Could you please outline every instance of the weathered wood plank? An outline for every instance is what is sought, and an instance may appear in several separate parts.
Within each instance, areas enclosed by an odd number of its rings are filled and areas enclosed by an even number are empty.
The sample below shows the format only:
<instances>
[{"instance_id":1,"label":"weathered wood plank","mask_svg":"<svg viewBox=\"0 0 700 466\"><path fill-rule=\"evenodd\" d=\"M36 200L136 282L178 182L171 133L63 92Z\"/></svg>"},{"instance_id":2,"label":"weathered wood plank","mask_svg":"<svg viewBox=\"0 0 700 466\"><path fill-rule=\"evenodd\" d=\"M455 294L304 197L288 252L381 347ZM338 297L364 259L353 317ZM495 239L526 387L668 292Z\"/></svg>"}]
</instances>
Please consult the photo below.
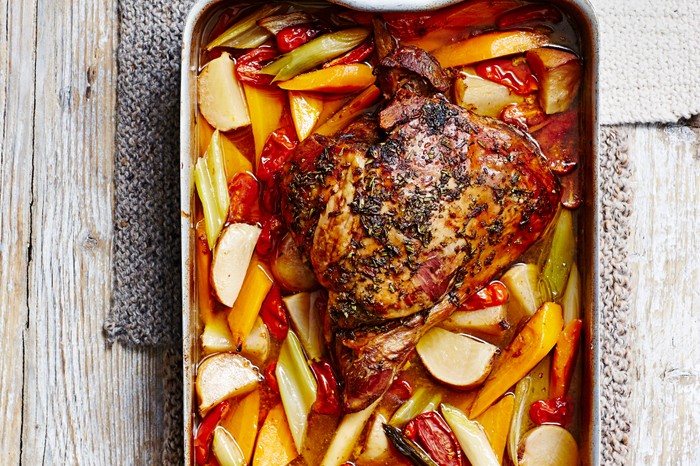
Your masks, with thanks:
<instances>
[{"instance_id":1,"label":"weathered wood plank","mask_svg":"<svg viewBox=\"0 0 700 466\"><path fill-rule=\"evenodd\" d=\"M680 126L664 127L640 126L630 129L630 152L634 165L634 206L631 224L633 237L630 245L633 295L629 325L632 360L630 411L632 422L629 445L632 455L629 465L653 464L698 465L697 447L700 443L700 291L700 152L700 129Z\"/></svg>"},{"instance_id":2,"label":"weathered wood plank","mask_svg":"<svg viewBox=\"0 0 700 466\"><path fill-rule=\"evenodd\" d=\"M112 189L116 71L117 1L62 0L54 2L40 2L37 14L36 73L36 116L34 120L34 164L32 224L32 257L29 267L29 307L24 369L24 396L21 462L25 464L159 464L162 384L160 370L162 366L159 351L136 352L119 347L107 348L102 335L102 325L109 308L111 287ZM16 442L8 448L17 450Z\"/></svg>"},{"instance_id":3,"label":"weathered wood plank","mask_svg":"<svg viewBox=\"0 0 700 466\"><path fill-rule=\"evenodd\" d=\"M19 2L12 0L0 0L0 361L0 447L4 464L15 464L19 462L22 430L22 406L25 342L28 314L28 300L27 265L30 254L30 234L32 160L31 153L33 134L34 99L34 69L33 64L35 33L35 10L33 2Z\"/></svg>"}]
</instances>

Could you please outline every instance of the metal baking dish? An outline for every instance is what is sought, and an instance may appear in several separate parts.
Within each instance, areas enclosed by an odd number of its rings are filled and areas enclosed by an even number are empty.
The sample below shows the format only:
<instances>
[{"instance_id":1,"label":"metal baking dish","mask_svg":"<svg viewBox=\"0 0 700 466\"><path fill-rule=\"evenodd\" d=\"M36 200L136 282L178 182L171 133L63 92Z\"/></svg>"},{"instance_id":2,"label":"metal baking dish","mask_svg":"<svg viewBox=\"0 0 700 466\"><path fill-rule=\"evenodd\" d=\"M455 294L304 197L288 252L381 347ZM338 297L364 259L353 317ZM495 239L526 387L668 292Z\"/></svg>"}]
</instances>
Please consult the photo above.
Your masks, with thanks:
<instances>
[{"instance_id":1,"label":"metal baking dish","mask_svg":"<svg viewBox=\"0 0 700 466\"><path fill-rule=\"evenodd\" d=\"M581 216L582 244L579 249L583 286L584 348L582 356L584 363L583 386L588 389L582 391L580 452L583 465L600 465L600 417L599 406L600 372L599 260L598 239L599 235L598 184L598 72L599 52L598 25L593 9L588 0L550 0L569 15L576 25L581 41L581 52L585 61L584 87L581 96L582 102L581 137L584 202ZM180 159L181 233L182 248L183 366L183 402L184 464L193 464L192 448L194 415L194 379L198 353L194 274L194 192L193 169L197 156L196 132L197 98L196 87L202 41L208 21L221 10L236 3L224 0L200 0L193 7L188 17L183 38L181 79ZM455 0L336 0L334 2L354 9L370 11L402 11L435 9L460 1Z\"/></svg>"}]
</instances>

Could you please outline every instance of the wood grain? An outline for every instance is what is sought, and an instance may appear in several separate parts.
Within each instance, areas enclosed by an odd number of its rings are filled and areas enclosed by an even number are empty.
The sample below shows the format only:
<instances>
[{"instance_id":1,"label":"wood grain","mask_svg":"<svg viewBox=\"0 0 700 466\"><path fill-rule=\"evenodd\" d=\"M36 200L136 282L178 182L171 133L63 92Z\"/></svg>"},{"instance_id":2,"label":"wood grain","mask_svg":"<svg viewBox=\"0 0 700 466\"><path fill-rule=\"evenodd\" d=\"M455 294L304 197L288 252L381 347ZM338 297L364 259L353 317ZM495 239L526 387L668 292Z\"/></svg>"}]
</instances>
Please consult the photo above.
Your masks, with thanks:
<instances>
[{"instance_id":1,"label":"wood grain","mask_svg":"<svg viewBox=\"0 0 700 466\"><path fill-rule=\"evenodd\" d=\"M34 72L33 63L35 27L34 8L26 8L20 3L10 0L0 2L0 108L0 290L0 379L2 388L0 395L0 448L3 453L3 460L15 465L19 460L23 427L24 361L28 313L28 299L27 266L31 252L30 240L31 234L30 224L32 199L31 180L33 170L31 152L33 137L34 97ZM14 83L11 89L8 83Z\"/></svg>"},{"instance_id":2,"label":"wood grain","mask_svg":"<svg viewBox=\"0 0 700 466\"><path fill-rule=\"evenodd\" d=\"M0 281L0 374L2 382L0 393L0 445L3 464L159 464L162 412L162 356L158 350L140 352L106 345L101 330L108 310L111 290L112 186L116 72L117 2L0 0L0 129L1 166L0 201Z\"/></svg>"},{"instance_id":3,"label":"wood grain","mask_svg":"<svg viewBox=\"0 0 700 466\"><path fill-rule=\"evenodd\" d=\"M700 443L700 293L700 129L683 126L639 126L630 129L630 155L634 165L633 187L634 205L631 223L632 234L630 266L632 271L632 311L629 322L632 363L630 408L632 420L630 443L632 455L629 464L698 465L697 447Z\"/></svg>"}]
</instances>

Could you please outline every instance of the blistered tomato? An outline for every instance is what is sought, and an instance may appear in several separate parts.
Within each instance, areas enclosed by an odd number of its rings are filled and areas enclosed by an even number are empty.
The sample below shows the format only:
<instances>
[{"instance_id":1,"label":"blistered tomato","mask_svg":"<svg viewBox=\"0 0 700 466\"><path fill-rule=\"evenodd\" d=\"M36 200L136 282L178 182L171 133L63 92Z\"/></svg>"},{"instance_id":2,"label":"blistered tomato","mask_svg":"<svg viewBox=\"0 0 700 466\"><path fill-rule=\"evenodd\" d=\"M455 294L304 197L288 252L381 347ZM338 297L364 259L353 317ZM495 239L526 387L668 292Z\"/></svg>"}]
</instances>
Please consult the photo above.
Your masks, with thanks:
<instances>
[{"instance_id":1,"label":"blistered tomato","mask_svg":"<svg viewBox=\"0 0 700 466\"><path fill-rule=\"evenodd\" d=\"M549 424L558 425L564 427L570 423L572 419L574 411L573 401L567 397L556 397L549 400L539 400L533 403L530 408L530 416L534 423L538 425Z\"/></svg>"},{"instance_id":2,"label":"blistered tomato","mask_svg":"<svg viewBox=\"0 0 700 466\"><path fill-rule=\"evenodd\" d=\"M274 47L263 45L254 49L239 57L236 62L236 75L240 81L250 84L259 85L270 85L274 76L260 73L261 69L279 55L278 51Z\"/></svg>"},{"instance_id":3,"label":"blistered tomato","mask_svg":"<svg viewBox=\"0 0 700 466\"><path fill-rule=\"evenodd\" d=\"M464 462L461 449L451 429L444 419L436 411L431 411L419 415L407 423L403 433L410 439L417 443L441 466L463 466Z\"/></svg>"},{"instance_id":4,"label":"blistered tomato","mask_svg":"<svg viewBox=\"0 0 700 466\"><path fill-rule=\"evenodd\" d=\"M476 73L483 78L503 85L509 88L519 95L526 95L538 90L538 83L527 63L524 59L499 58L480 63L476 68Z\"/></svg>"},{"instance_id":5,"label":"blistered tomato","mask_svg":"<svg viewBox=\"0 0 700 466\"><path fill-rule=\"evenodd\" d=\"M503 283L495 281L471 296L467 300L461 307L462 310L476 310L499 305L507 302L509 298L509 294L507 289Z\"/></svg>"},{"instance_id":6,"label":"blistered tomato","mask_svg":"<svg viewBox=\"0 0 700 466\"><path fill-rule=\"evenodd\" d=\"M279 340L283 340L286 336L289 329L288 319L285 306L282 300L279 285L275 284L268 293L261 307L260 316L270 332L272 336Z\"/></svg>"},{"instance_id":7,"label":"blistered tomato","mask_svg":"<svg viewBox=\"0 0 700 466\"><path fill-rule=\"evenodd\" d=\"M311 366L316 378L318 388L316 401L312 404L312 410L317 413L331 415L339 415L341 412L341 408L338 384L331 365L325 360L311 362Z\"/></svg>"},{"instance_id":8,"label":"blistered tomato","mask_svg":"<svg viewBox=\"0 0 700 466\"><path fill-rule=\"evenodd\" d=\"M238 173L231 181L228 186L230 201L229 213L227 221L233 223L243 223L254 224L258 222L261 216L258 202L259 188L257 180L251 175L247 173Z\"/></svg>"},{"instance_id":9,"label":"blistered tomato","mask_svg":"<svg viewBox=\"0 0 700 466\"><path fill-rule=\"evenodd\" d=\"M276 36L277 45L280 51L287 52L292 50L306 43L318 35L321 32L317 29L312 28L308 26L290 26L281 30Z\"/></svg>"},{"instance_id":10,"label":"blistered tomato","mask_svg":"<svg viewBox=\"0 0 700 466\"><path fill-rule=\"evenodd\" d=\"M262 150L257 175L260 180L264 182L270 181L275 173L281 169L286 161L290 158L298 142L295 131L293 127L282 127L272 132L268 138Z\"/></svg>"}]
</instances>

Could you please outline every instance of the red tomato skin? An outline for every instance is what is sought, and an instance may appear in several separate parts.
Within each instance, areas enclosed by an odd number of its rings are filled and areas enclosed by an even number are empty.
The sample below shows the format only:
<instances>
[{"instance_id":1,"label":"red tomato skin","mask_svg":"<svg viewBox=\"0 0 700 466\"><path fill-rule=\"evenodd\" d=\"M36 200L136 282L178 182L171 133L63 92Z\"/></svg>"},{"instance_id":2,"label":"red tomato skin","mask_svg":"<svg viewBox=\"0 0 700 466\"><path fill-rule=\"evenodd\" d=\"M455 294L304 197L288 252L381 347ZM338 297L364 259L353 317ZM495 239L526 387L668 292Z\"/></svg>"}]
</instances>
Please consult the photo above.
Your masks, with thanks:
<instances>
[{"instance_id":1,"label":"red tomato skin","mask_svg":"<svg viewBox=\"0 0 700 466\"><path fill-rule=\"evenodd\" d=\"M464 460L461 448L458 443L454 434L444 419L436 411L431 411L419 415L407 423L404 429L404 434L409 438L417 443L441 466L464 466Z\"/></svg>"},{"instance_id":2,"label":"red tomato skin","mask_svg":"<svg viewBox=\"0 0 700 466\"><path fill-rule=\"evenodd\" d=\"M230 223L243 223L254 224L258 222L261 216L258 204L259 188L258 182L253 176L248 173L237 173L228 185L229 196L230 200L229 212L227 220Z\"/></svg>"},{"instance_id":3,"label":"red tomato skin","mask_svg":"<svg viewBox=\"0 0 700 466\"><path fill-rule=\"evenodd\" d=\"M504 304L508 301L509 297L508 291L504 284L498 281L493 281L487 286L471 296L467 300L460 308L460 310L477 310L499 305Z\"/></svg>"},{"instance_id":4,"label":"red tomato skin","mask_svg":"<svg viewBox=\"0 0 700 466\"><path fill-rule=\"evenodd\" d=\"M279 55L278 50L271 46L267 45L262 45L244 54L237 59L235 69L237 78L242 82L258 86L269 86L274 76L260 73L260 70Z\"/></svg>"},{"instance_id":5,"label":"red tomato skin","mask_svg":"<svg viewBox=\"0 0 700 466\"><path fill-rule=\"evenodd\" d=\"M201 466L206 465L210 455L214 430L223 416L227 413L230 408L230 403L227 399L215 406L204 418L198 429L194 442L194 446L196 463Z\"/></svg>"},{"instance_id":6,"label":"red tomato skin","mask_svg":"<svg viewBox=\"0 0 700 466\"><path fill-rule=\"evenodd\" d=\"M282 127L272 132L263 147L260 157L260 163L256 174L259 180L263 182L268 182L273 179L274 175L281 170L285 163L291 156L298 143L296 133L293 127Z\"/></svg>"},{"instance_id":7,"label":"red tomato skin","mask_svg":"<svg viewBox=\"0 0 700 466\"><path fill-rule=\"evenodd\" d=\"M529 413L533 422L538 425L550 424L565 427L571 422L574 412L574 404L572 399L568 397L556 397L549 400L539 400L533 403L530 407Z\"/></svg>"},{"instance_id":8,"label":"red tomato skin","mask_svg":"<svg viewBox=\"0 0 700 466\"><path fill-rule=\"evenodd\" d=\"M320 30L312 28L308 26L290 26L281 30L276 36L276 43L280 51L285 53L295 49L300 46L308 42L319 34Z\"/></svg>"},{"instance_id":9,"label":"red tomato skin","mask_svg":"<svg viewBox=\"0 0 700 466\"><path fill-rule=\"evenodd\" d=\"M519 95L528 95L538 90L538 82L529 67L526 61L522 60L514 62L514 60L509 58L498 58L480 63L476 68L476 74L485 79L504 85Z\"/></svg>"},{"instance_id":10,"label":"red tomato skin","mask_svg":"<svg viewBox=\"0 0 700 466\"><path fill-rule=\"evenodd\" d=\"M280 286L275 283L263 302L260 313L261 318L273 337L279 340L283 340L286 336L289 329L289 324L285 306L281 296Z\"/></svg>"},{"instance_id":11,"label":"red tomato skin","mask_svg":"<svg viewBox=\"0 0 700 466\"><path fill-rule=\"evenodd\" d=\"M311 366L316 378L318 387L317 398L312 407L313 411L320 414L335 415L339 415L342 411L337 380L332 367L328 361L322 359L319 361L312 361Z\"/></svg>"}]
</instances>

